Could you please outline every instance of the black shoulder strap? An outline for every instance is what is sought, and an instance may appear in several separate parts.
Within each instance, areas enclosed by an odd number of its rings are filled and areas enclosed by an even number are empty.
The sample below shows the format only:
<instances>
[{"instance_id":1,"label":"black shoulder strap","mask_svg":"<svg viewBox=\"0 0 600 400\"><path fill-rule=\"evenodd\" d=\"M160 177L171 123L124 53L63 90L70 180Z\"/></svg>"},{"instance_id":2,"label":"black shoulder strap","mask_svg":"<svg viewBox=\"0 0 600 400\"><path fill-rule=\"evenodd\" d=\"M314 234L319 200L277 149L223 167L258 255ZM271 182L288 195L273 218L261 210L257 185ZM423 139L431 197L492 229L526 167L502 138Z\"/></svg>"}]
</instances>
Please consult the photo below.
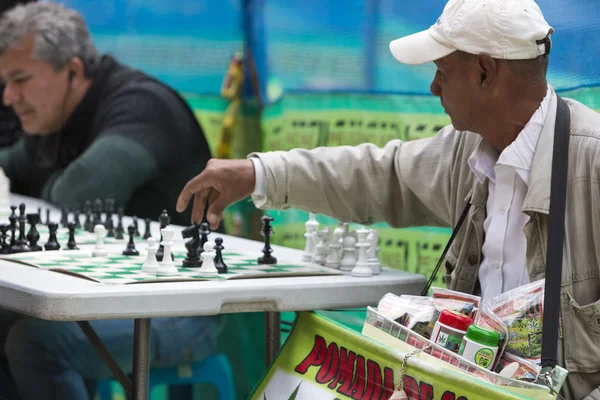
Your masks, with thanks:
<instances>
[{"instance_id":1,"label":"black shoulder strap","mask_svg":"<svg viewBox=\"0 0 600 400\"><path fill-rule=\"evenodd\" d=\"M545 285L544 308L541 363L542 367L554 367L557 363L557 354L562 271L563 250L568 164L568 153L570 133L570 109L564 100L557 96L557 112L556 116L551 181L551 188L549 212L548 240L547 247Z\"/></svg>"}]
</instances>

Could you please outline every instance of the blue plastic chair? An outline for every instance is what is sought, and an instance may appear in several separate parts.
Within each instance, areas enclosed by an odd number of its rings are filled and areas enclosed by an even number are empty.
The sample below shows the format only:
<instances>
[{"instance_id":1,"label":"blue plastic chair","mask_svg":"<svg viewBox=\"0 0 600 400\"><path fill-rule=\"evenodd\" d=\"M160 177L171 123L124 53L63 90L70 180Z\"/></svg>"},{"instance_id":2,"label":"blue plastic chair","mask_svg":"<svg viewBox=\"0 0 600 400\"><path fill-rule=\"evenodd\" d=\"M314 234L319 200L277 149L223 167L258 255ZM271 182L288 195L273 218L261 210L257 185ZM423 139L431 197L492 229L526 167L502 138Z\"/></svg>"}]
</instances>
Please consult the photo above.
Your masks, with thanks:
<instances>
[{"instance_id":1,"label":"blue plastic chair","mask_svg":"<svg viewBox=\"0 0 600 400\"><path fill-rule=\"evenodd\" d=\"M181 385L210 384L216 387L218 391L220 400L235 400L235 389L232 371L228 360L226 356L222 354L218 354L209 357L204 360L194 364L168 368L155 368L150 370L149 389L150 394L154 387L162 385ZM99 380L97 384L96 390L100 400L112 400L111 380Z\"/></svg>"}]
</instances>

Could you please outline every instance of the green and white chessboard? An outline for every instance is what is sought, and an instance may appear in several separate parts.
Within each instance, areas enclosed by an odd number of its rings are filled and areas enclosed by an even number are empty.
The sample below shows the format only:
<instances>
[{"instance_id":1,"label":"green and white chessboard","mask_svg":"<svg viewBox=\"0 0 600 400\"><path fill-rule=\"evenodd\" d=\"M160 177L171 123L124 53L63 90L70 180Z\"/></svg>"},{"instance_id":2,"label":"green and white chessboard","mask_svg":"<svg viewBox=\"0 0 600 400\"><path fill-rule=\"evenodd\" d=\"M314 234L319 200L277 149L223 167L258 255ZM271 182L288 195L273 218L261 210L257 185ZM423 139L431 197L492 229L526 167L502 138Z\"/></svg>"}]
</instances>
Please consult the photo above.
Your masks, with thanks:
<instances>
[{"instance_id":1,"label":"green and white chessboard","mask_svg":"<svg viewBox=\"0 0 600 400\"><path fill-rule=\"evenodd\" d=\"M141 269L146 257L145 251L138 256L125 256L118 253L109 254L108 257L93 257L91 251L73 250L45 251L13 254L0 257L0 259L17 262L30 266L69 274L106 284L127 284L165 281L218 280L257 278L336 275L343 275L339 270L301 261L295 262L278 261L276 265L259 265L256 256L233 253L227 253L223 255L224 261L228 267L228 273L212 276L200 276L197 269L184 268L181 264L186 254L175 254L175 263L180 274L171 276L164 276L142 273Z\"/></svg>"}]
</instances>

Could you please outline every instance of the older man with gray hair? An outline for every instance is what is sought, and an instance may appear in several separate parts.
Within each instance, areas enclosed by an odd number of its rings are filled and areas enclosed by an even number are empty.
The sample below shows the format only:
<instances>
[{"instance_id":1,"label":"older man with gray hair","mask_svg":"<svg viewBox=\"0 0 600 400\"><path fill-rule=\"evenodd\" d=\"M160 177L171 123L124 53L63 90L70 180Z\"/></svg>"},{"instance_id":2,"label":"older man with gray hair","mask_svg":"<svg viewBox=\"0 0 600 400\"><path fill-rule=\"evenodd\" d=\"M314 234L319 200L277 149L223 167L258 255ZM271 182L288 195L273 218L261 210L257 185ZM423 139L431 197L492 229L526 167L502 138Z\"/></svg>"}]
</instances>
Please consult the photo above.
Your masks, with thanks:
<instances>
[{"instance_id":1,"label":"older man with gray hair","mask_svg":"<svg viewBox=\"0 0 600 400\"><path fill-rule=\"evenodd\" d=\"M0 18L0 71L6 81L3 102L14 108L27 135L12 147L0 151L0 165L9 177L16 191L44 199L62 206L80 204L87 199L111 197L124 206L127 214L156 219L163 208L171 211L174 221L188 222L189 218L176 215L174 208L179 187L194 175L194 171L203 168L210 154L205 137L192 111L176 92L155 80L120 64L112 57L98 55L82 16L75 11L53 3L45 2L17 6ZM16 386L21 400L84 400L89 398L86 381L107 377L111 374L76 323L43 321L0 310L0 367L10 371L0 371L0 398L11 400L17 398L10 382ZM221 324L221 317L202 317L153 319L151 329L150 359L154 366L168 366L197 361L212 353ZM124 371L131 371L133 348L133 321L128 320L94 321L90 323Z\"/></svg>"}]
</instances>

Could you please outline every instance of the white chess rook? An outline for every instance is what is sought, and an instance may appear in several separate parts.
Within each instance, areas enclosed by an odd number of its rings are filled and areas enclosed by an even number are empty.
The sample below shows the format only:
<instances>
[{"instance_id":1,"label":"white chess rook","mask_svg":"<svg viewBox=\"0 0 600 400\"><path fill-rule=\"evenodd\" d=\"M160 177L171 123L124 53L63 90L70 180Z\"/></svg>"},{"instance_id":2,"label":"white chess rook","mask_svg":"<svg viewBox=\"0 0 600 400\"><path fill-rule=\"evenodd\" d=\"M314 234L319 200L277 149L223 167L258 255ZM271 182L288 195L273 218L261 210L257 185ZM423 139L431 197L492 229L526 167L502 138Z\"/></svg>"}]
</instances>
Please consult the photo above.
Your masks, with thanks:
<instances>
[{"instance_id":1,"label":"white chess rook","mask_svg":"<svg viewBox=\"0 0 600 400\"><path fill-rule=\"evenodd\" d=\"M104 257L109 254L104 246L104 238L106 234L106 228L102 225L99 224L94 226L94 232L96 236L96 242L95 247L92 252L92 257Z\"/></svg>"},{"instance_id":2,"label":"white chess rook","mask_svg":"<svg viewBox=\"0 0 600 400\"><path fill-rule=\"evenodd\" d=\"M169 276L178 274L178 271L174 264L173 260L171 258L171 248L173 244L172 239L174 232L171 228L167 227L160 230L163 236L163 241L164 253L162 261L159 263L159 267L157 271L157 275L162 275Z\"/></svg>"},{"instance_id":3,"label":"white chess rook","mask_svg":"<svg viewBox=\"0 0 600 400\"><path fill-rule=\"evenodd\" d=\"M354 268L352 269L351 274L352 276L363 277L371 277L373 274L373 270L369 267L367 255L367 249L369 248L370 244L367 238L368 238L369 230L363 228L358 230L357 229L358 241L355 247L358 247L358 259Z\"/></svg>"},{"instance_id":4,"label":"white chess rook","mask_svg":"<svg viewBox=\"0 0 600 400\"><path fill-rule=\"evenodd\" d=\"M156 274L159 268L159 264L156 258L157 245L157 241L153 237L147 238L147 257L142 267L142 272L150 274Z\"/></svg>"},{"instance_id":5,"label":"white chess rook","mask_svg":"<svg viewBox=\"0 0 600 400\"><path fill-rule=\"evenodd\" d=\"M198 271L198 275L202 276L209 275L218 275L218 271L215 265L214 260L216 253L214 250L214 243L208 240L203 247L204 250L201 254L202 260L202 266Z\"/></svg>"}]
</instances>

